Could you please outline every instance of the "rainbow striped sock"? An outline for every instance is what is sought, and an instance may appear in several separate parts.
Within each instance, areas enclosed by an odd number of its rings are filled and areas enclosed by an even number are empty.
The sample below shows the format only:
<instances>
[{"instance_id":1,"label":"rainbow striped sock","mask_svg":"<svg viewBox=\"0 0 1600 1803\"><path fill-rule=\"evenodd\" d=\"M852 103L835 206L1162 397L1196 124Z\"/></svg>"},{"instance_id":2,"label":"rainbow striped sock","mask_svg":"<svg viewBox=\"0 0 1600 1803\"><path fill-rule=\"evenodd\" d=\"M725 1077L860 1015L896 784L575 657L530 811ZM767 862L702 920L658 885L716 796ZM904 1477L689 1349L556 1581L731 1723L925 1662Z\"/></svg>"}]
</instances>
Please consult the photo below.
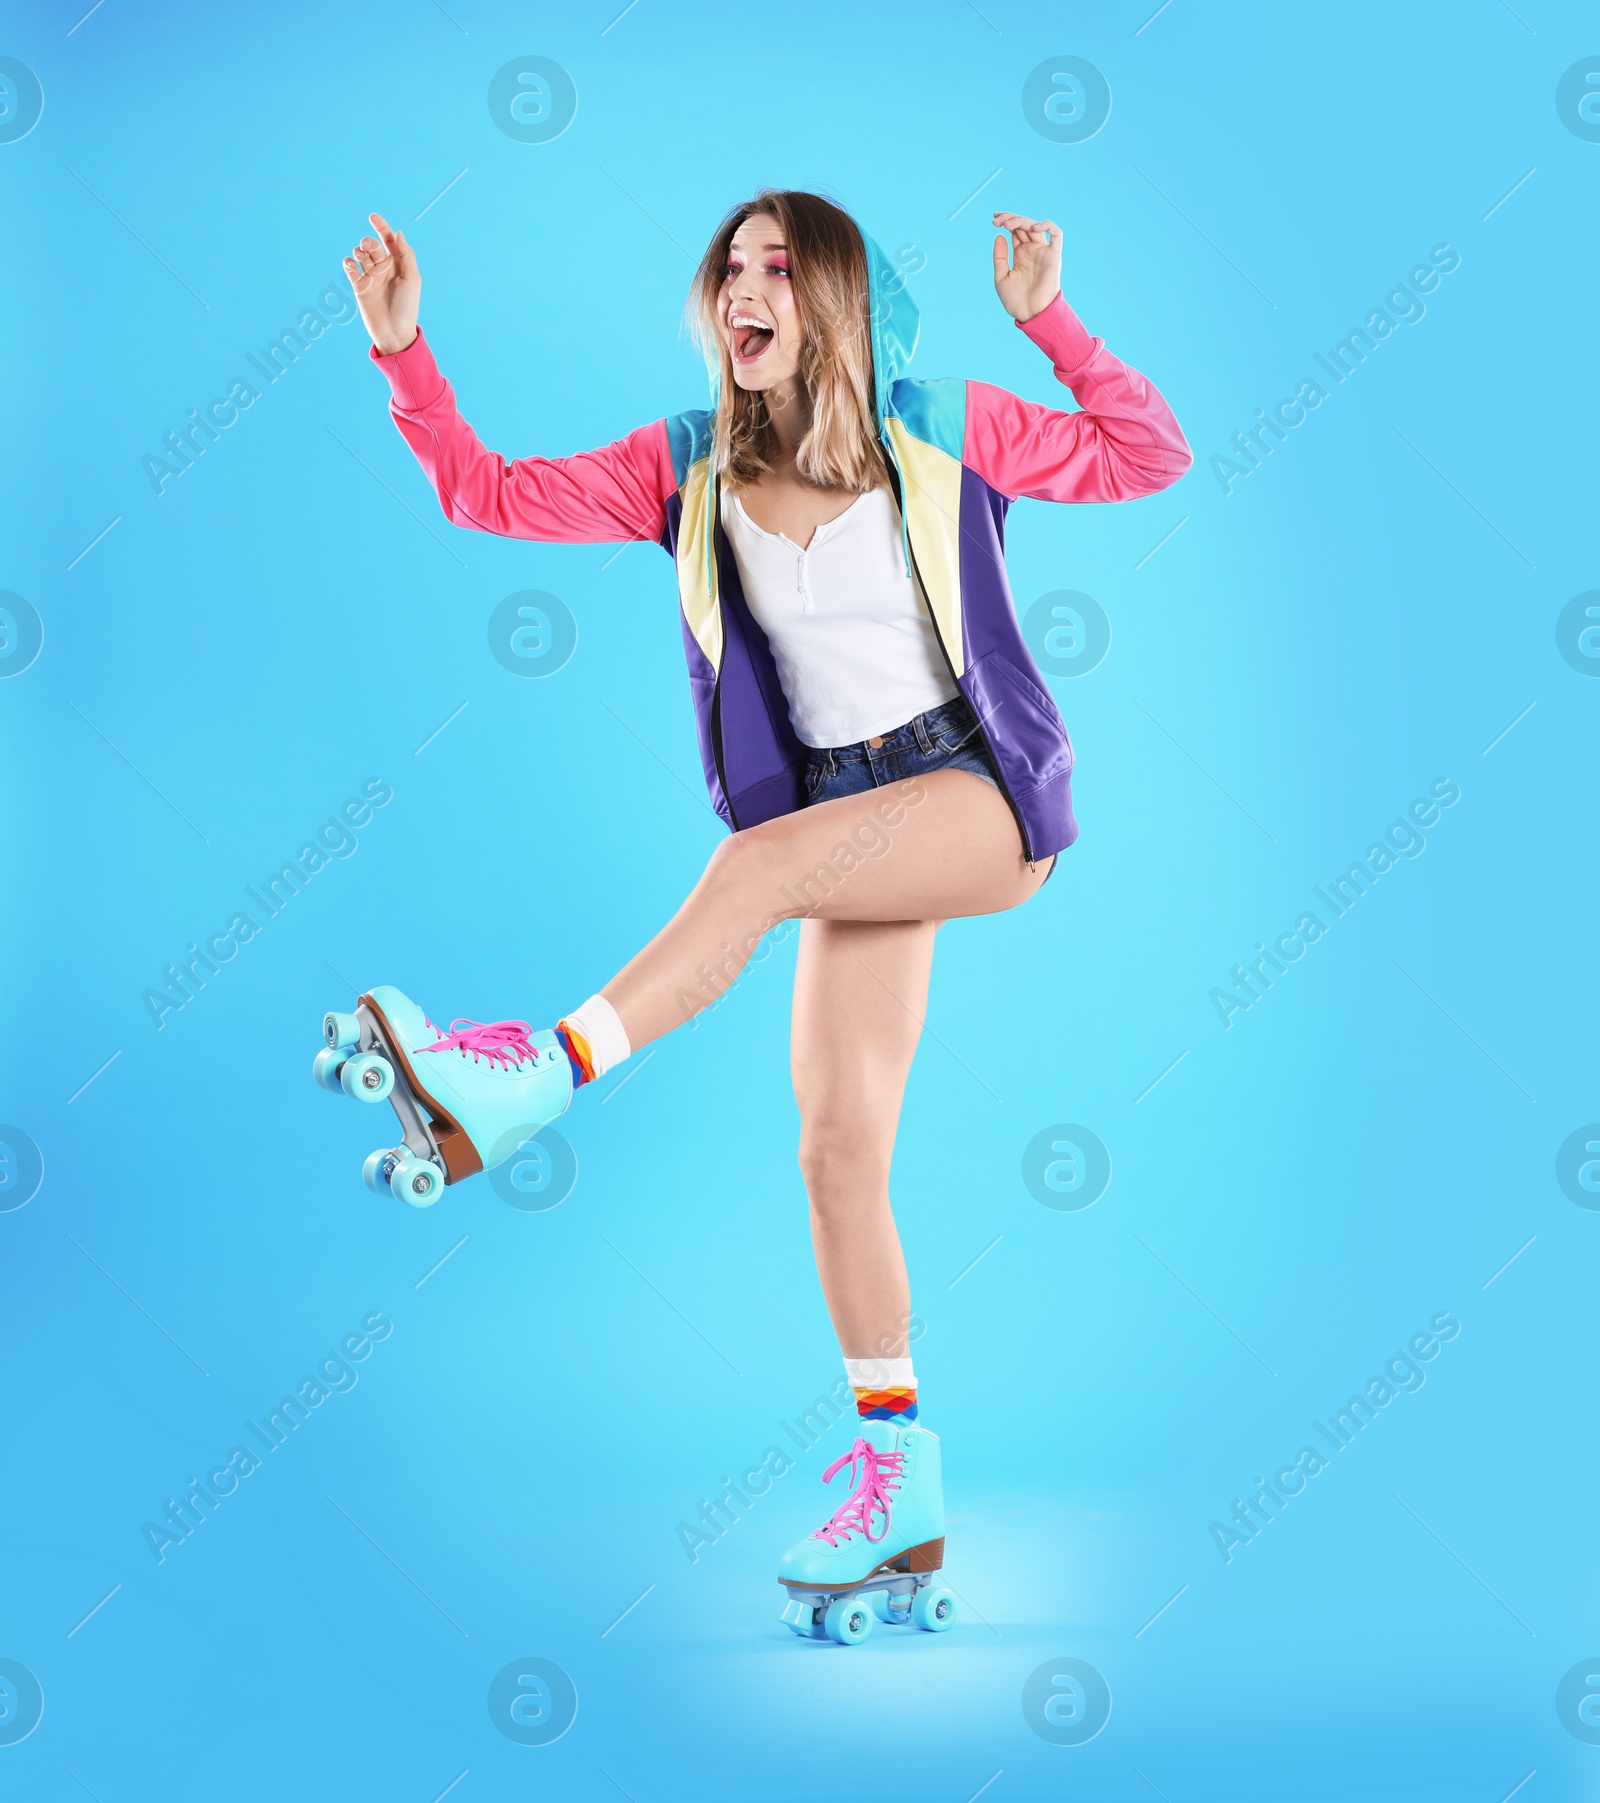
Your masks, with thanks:
<instances>
[{"instance_id":1,"label":"rainbow striped sock","mask_svg":"<svg viewBox=\"0 0 1600 1803\"><path fill-rule=\"evenodd\" d=\"M595 1075L587 1042L565 1019L557 1023L554 1032L572 1067L572 1080L574 1089L593 1079Z\"/></svg>"},{"instance_id":2,"label":"rainbow striped sock","mask_svg":"<svg viewBox=\"0 0 1600 1803\"><path fill-rule=\"evenodd\" d=\"M911 1358L849 1359L844 1360L847 1378L854 1392L859 1418L916 1420L918 1412L916 1379Z\"/></svg>"}]
</instances>

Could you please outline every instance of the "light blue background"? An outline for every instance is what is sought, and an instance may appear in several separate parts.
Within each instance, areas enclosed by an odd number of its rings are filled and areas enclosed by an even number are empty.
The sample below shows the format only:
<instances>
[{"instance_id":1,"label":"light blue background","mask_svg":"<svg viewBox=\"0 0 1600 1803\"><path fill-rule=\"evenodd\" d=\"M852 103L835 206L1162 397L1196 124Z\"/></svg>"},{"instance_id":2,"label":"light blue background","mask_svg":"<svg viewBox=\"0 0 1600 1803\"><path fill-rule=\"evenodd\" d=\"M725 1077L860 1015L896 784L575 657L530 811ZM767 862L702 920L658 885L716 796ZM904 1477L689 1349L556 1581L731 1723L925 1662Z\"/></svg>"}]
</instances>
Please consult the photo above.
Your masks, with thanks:
<instances>
[{"instance_id":1,"label":"light blue background","mask_svg":"<svg viewBox=\"0 0 1600 1803\"><path fill-rule=\"evenodd\" d=\"M0 40L44 85L39 127L0 153L6 200L3 586L44 618L39 661L0 689L5 741L5 1082L0 1112L43 1148L40 1193L0 1221L6 1438L0 1649L42 1682L45 1718L0 1764L17 1798L440 1796L887 1798L1411 1799L1592 1798L1600 1759L1556 1718L1561 1675L1599 1652L1593 1396L1600 1219L1557 1187L1556 1148L1600 1112L1593 1067L1594 683L1557 655L1558 610L1594 586L1595 202L1600 153L1556 117L1561 72L1600 48L1594 15L1552 0L1386 9L1138 4L700 11L656 1L532 10L479 0L235 10L106 2L14 9ZM595 989L675 907L720 835L699 786L670 565L656 548L542 548L456 532L391 426L358 322L327 334L159 498L139 463L317 299L374 206L414 238L429 334L474 426L505 454L580 450L704 399L705 376L678 324L693 261L727 205L763 181L831 190L891 252L914 246L924 330L914 369L1065 399L991 293L987 212L1004 205L1061 222L1068 299L1171 400L1197 455L1178 488L1118 509L1015 508L1009 554L1019 607L1061 587L1095 596L1115 635L1092 675L1051 682L1078 745L1081 841L1030 908L944 931L893 1182L915 1287L925 1420L943 1435L959 1628L943 1639L882 1629L859 1651L798 1643L777 1622L776 1556L825 1511L817 1479L843 1424L692 1565L674 1529L836 1380L836 1353L812 1270L785 1057L791 938L713 1013L572 1109L578 1185L553 1211L519 1212L480 1181L415 1214L368 1195L358 1164L391 1127L310 1084L321 1011L392 980L439 1016L551 1018ZM1438 778L1463 791L1427 842L1226 1031L1207 995ZM359 841L158 1031L139 995L370 778L395 790ZM156 1565L140 1527L375 1309L395 1331L208 1523ZM1208 1529L1442 1309L1463 1331L1283 1516L1224 1565ZM1260 470L1225 495L1208 463L1443 242L1462 264ZM1062 1120L1097 1132L1115 1167L1106 1195L1078 1213L1041 1208L1022 1181L1022 1148ZM487 1717L490 1679L530 1654L572 1675L580 1713L555 1746L517 1747ZM562 596L580 637L558 676L519 681L489 655L490 612L525 587ZM1089 1661L1115 1699L1106 1730L1081 1748L1050 1745L1023 1718L1023 1683L1055 1658ZM523 53L571 71L578 116L554 143L515 143L488 116L489 79ZM1069 53L1106 73L1112 116L1088 143L1053 144L1021 112L1028 72Z\"/></svg>"}]
</instances>

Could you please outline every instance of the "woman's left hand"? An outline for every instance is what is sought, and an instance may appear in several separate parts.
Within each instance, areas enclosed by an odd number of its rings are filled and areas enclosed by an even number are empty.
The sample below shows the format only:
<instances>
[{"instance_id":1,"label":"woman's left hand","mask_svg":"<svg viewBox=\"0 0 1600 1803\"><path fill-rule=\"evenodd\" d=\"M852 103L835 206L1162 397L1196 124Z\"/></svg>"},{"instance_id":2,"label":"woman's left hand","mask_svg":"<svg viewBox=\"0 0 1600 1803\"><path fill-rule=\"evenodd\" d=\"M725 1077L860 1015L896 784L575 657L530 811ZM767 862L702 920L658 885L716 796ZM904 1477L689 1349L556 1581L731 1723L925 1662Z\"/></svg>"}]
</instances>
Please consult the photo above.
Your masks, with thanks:
<instances>
[{"instance_id":1,"label":"woman's left hand","mask_svg":"<svg viewBox=\"0 0 1600 1803\"><path fill-rule=\"evenodd\" d=\"M993 242L994 284L1003 306L1014 319L1022 323L1044 310L1058 294L1061 257L1061 235L1059 227L1049 220L1037 221L1011 212L994 212L993 221L1001 230ZM1005 232L1011 233L1012 253L1009 265Z\"/></svg>"}]
</instances>

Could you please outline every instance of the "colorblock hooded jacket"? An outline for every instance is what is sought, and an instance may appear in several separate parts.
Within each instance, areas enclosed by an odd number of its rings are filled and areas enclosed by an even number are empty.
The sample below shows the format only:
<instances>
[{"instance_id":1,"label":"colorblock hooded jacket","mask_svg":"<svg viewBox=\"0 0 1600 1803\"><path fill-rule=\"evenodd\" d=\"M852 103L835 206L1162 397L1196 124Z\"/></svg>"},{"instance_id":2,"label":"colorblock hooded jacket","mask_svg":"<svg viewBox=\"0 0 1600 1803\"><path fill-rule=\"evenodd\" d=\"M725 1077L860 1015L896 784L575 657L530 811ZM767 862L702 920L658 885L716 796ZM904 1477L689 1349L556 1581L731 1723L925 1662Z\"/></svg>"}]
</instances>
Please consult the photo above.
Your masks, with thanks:
<instances>
[{"instance_id":1,"label":"colorblock hooded jacket","mask_svg":"<svg viewBox=\"0 0 1600 1803\"><path fill-rule=\"evenodd\" d=\"M1190 468L1192 454L1169 407L1153 386L1092 338L1061 296L1019 327L1046 355L1082 410L1061 412L976 380L907 378L920 324L905 279L866 234L877 425L895 483L908 570L915 571L953 677L980 721L1031 862L1068 847L1078 835L1070 798L1074 752L1065 724L1024 642L1003 561L1004 523L1010 504L1019 497L1071 503L1116 501L1158 492ZM684 646L706 784L716 813L736 831L802 807L807 750L794 733L769 642L748 608L720 519L720 481L709 460L718 384L713 375L712 407L662 418L595 452L505 461L487 450L465 422L421 332L406 351L375 359L392 386L391 413L454 524L545 543L657 542L675 558Z\"/></svg>"}]
</instances>

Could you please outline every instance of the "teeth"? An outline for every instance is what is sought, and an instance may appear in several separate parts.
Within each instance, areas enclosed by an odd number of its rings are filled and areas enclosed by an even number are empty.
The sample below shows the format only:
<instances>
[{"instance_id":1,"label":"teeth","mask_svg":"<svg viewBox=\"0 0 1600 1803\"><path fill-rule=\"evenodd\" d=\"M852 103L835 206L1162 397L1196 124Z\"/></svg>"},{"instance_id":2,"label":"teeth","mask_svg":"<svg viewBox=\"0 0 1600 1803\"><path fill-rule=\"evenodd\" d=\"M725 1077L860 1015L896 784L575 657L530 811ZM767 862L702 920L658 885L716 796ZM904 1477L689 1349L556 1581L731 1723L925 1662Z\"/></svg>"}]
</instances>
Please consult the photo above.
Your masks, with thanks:
<instances>
[{"instance_id":1,"label":"teeth","mask_svg":"<svg viewBox=\"0 0 1600 1803\"><path fill-rule=\"evenodd\" d=\"M747 315L732 313L729 319L730 326L751 326L764 330L773 330L766 322Z\"/></svg>"}]
</instances>

